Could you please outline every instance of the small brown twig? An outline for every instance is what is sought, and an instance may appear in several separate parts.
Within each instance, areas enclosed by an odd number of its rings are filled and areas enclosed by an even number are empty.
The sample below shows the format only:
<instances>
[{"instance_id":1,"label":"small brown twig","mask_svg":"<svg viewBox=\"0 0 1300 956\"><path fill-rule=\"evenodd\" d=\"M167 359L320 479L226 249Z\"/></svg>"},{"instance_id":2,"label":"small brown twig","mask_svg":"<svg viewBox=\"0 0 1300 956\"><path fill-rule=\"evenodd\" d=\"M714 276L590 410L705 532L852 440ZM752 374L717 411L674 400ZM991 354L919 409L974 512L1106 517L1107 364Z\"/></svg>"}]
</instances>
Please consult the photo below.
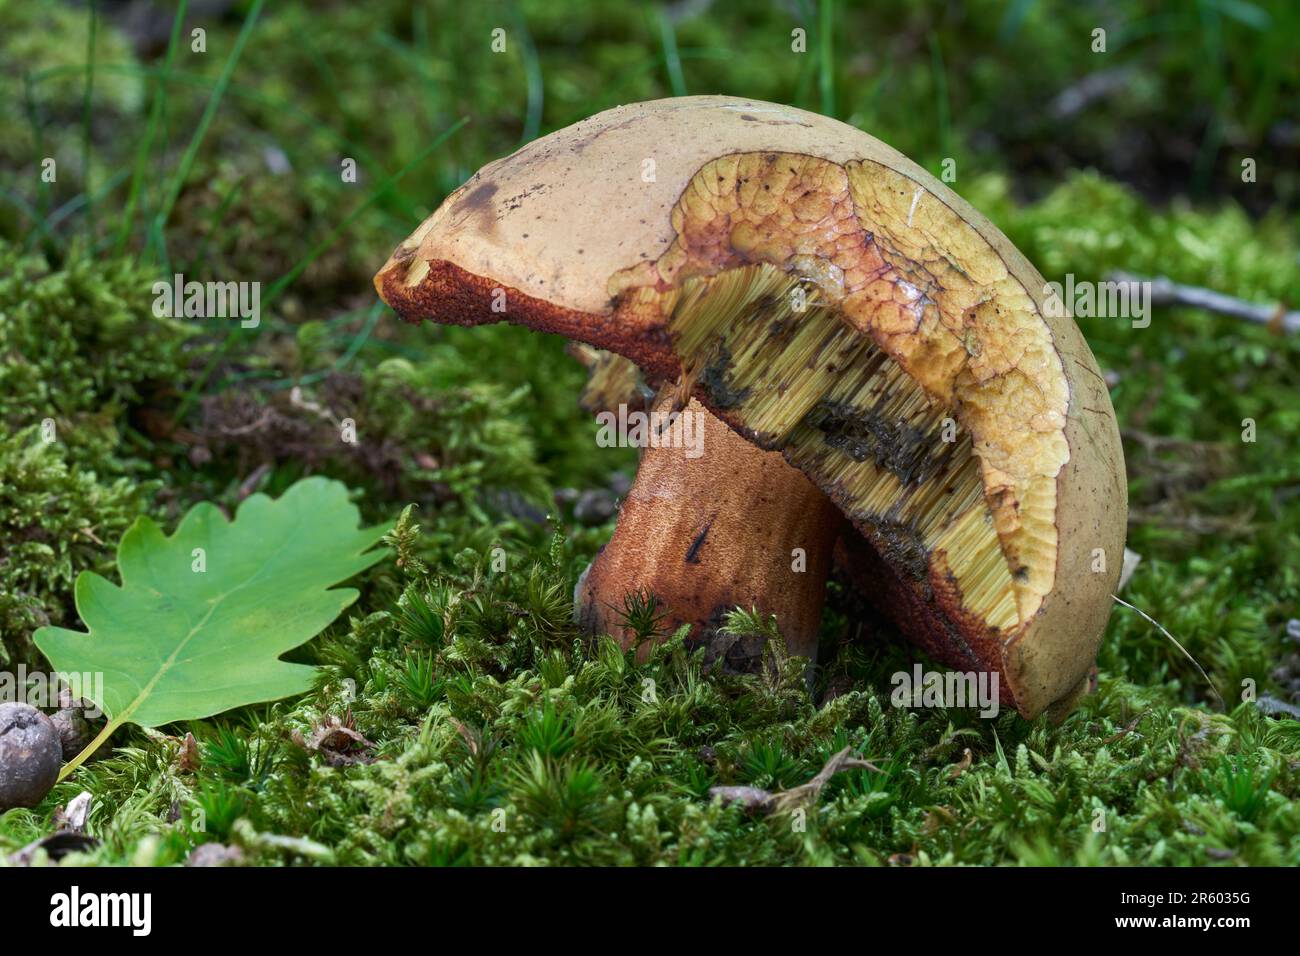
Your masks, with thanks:
<instances>
[{"instance_id":1,"label":"small brown twig","mask_svg":"<svg viewBox=\"0 0 1300 956\"><path fill-rule=\"evenodd\" d=\"M268 473L272 470L272 464L264 462L254 469L241 483L238 489L238 497L241 502L254 493Z\"/></svg>"},{"instance_id":2,"label":"small brown twig","mask_svg":"<svg viewBox=\"0 0 1300 956\"><path fill-rule=\"evenodd\" d=\"M1116 742L1134 731L1140 722L1150 711L1144 709L1131 720L1119 731L1101 742L1101 746L1107 746Z\"/></svg>"}]
</instances>

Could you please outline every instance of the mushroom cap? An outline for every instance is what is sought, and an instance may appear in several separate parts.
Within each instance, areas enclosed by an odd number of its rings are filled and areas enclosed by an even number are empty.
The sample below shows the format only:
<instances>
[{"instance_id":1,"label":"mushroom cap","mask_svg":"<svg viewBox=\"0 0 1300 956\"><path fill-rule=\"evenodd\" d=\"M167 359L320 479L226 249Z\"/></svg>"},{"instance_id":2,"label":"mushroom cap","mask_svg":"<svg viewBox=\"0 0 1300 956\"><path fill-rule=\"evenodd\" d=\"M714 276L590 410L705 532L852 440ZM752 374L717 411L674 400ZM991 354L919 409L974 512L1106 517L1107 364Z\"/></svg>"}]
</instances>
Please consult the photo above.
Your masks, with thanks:
<instances>
[{"instance_id":1,"label":"mushroom cap","mask_svg":"<svg viewBox=\"0 0 1300 956\"><path fill-rule=\"evenodd\" d=\"M871 547L846 550L864 583L906 633L951 667L1000 672L1003 697L1029 718L1054 705L1067 708L1086 684L1105 625L1120 568L1127 512L1127 492L1118 428L1102 375L1078 328L1036 270L990 222L935 178L890 147L849 125L788 106L722 96L698 96L619 106L542 138L478 171L400 245L374 279L379 295L405 319L465 324L511 321L588 343L634 360L652 380L682 377L695 396L733 428L764 448L779 449L839 505Z\"/></svg>"}]
</instances>

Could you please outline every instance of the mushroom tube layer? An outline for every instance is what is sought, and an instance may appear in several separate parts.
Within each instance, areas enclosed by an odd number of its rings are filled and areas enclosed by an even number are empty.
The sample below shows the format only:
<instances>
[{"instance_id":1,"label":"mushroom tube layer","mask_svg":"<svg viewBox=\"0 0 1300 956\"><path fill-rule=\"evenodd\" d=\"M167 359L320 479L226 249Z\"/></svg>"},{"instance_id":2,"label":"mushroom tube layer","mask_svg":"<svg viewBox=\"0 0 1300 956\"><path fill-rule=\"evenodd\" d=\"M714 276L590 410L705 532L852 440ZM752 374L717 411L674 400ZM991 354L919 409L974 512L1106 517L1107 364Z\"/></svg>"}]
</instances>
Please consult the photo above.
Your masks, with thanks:
<instances>
[{"instance_id":1,"label":"mushroom tube layer","mask_svg":"<svg viewBox=\"0 0 1300 956\"><path fill-rule=\"evenodd\" d=\"M710 280L688 280L672 299L670 324L687 378L697 379L717 410L734 421L761 447L782 451L789 462L811 477L893 564L921 583L928 581L932 563L954 579L966 610L984 622L992 633L1009 633L1017 626L1016 581L1002 551L969 433L958 428L951 409L929 398L919 384L870 339L854 331L835 310L821 304L795 278L766 265L729 270Z\"/></svg>"},{"instance_id":2,"label":"mushroom tube layer","mask_svg":"<svg viewBox=\"0 0 1300 956\"><path fill-rule=\"evenodd\" d=\"M949 664L999 670L1013 704L1028 716L1071 697L1089 672L1105 624L1122 551L1127 499L1118 430L1096 361L1063 308L1047 299L1042 277L986 219L906 158L852 127L786 107L718 96L623 106L556 133L486 168L457 192L397 250L375 280L383 298L405 316L468 324L505 319L581 340L632 359L653 378L681 381L727 424L765 449L778 449L841 508L897 581L883 592L900 627Z\"/></svg>"}]
</instances>

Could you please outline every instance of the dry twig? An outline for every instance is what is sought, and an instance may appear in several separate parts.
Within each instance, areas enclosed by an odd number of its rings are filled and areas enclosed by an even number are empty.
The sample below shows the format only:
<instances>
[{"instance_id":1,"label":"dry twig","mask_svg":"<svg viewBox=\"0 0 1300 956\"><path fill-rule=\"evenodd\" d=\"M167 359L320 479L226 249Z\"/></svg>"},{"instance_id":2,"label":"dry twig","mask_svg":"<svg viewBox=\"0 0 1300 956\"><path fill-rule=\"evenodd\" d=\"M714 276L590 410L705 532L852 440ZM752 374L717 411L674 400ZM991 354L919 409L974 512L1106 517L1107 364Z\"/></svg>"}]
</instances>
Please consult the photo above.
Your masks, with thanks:
<instances>
[{"instance_id":1,"label":"dry twig","mask_svg":"<svg viewBox=\"0 0 1300 956\"><path fill-rule=\"evenodd\" d=\"M1254 303L1201 287L1180 284L1166 277L1146 278L1117 270L1108 275L1108 281L1134 285L1148 282L1150 289L1150 303L1155 306L1193 307L1267 326L1274 332L1300 332L1300 311L1289 310L1282 304L1271 306Z\"/></svg>"},{"instance_id":2,"label":"dry twig","mask_svg":"<svg viewBox=\"0 0 1300 956\"><path fill-rule=\"evenodd\" d=\"M773 793L759 788L738 786L722 786L710 788L709 796L720 798L726 803L738 803L751 812L769 814L776 812L786 812L815 803L824 787L835 774L852 769L865 769L880 773L886 772L870 761L853 756L851 747L846 747L831 757L819 772L809 782L790 789Z\"/></svg>"}]
</instances>

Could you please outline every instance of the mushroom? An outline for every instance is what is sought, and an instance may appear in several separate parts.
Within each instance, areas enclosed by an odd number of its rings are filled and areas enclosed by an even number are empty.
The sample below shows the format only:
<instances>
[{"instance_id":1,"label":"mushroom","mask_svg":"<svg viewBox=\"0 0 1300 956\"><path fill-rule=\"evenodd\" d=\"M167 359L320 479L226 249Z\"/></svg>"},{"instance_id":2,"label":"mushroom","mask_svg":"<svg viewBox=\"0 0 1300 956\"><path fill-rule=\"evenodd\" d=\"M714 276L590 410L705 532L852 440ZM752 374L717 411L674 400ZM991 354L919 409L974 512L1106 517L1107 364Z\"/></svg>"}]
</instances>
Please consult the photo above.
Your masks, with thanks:
<instances>
[{"instance_id":1,"label":"mushroom","mask_svg":"<svg viewBox=\"0 0 1300 956\"><path fill-rule=\"evenodd\" d=\"M932 657L956 669L998 673L1001 699L1028 717L1068 712L1087 684L1121 565L1128 499L1118 430L1103 377L1074 322L1032 265L978 212L910 160L858 129L793 107L711 95L620 106L545 137L477 172L400 245L374 279L381 297L405 319L472 325L505 320L565 336L630 360L660 392L653 410L696 418L704 435L704 454L693 459L683 447L647 447L613 535L578 586L579 615L588 628L632 641L620 614L630 591L652 592L669 625L684 623L718 655L733 653L716 632L721 612L737 604L774 615L792 651L813 659L824 587L833 549L859 588Z\"/></svg>"}]
</instances>

